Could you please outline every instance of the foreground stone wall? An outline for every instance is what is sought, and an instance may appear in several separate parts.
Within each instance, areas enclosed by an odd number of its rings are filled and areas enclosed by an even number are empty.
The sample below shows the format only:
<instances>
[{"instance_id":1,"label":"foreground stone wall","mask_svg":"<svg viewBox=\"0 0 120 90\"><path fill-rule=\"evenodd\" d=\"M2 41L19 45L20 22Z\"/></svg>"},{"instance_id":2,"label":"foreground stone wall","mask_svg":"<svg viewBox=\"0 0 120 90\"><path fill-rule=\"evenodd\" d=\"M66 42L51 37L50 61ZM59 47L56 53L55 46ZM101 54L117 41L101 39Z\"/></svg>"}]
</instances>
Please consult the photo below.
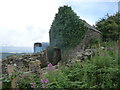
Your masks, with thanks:
<instances>
[{"instance_id":1,"label":"foreground stone wall","mask_svg":"<svg viewBox=\"0 0 120 90\"><path fill-rule=\"evenodd\" d=\"M14 68L18 71L20 71L25 72L30 71L29 67L30 68L31 66L33 69L30 69L32 70L35 68L37 67L34 65L34 61L36 63L35 61L38 61L36 62L40 61L40 68L42 68L47 67L48 63L52 63L53 65L57 65L58 62L61 61L61 50L58 48L53 48L53 51L50 53L53 53L52 58L52 62L49 61L51 60L48 60L50 55L47 54L50 54L47 49L40 52L29 55L21 55L17 56L17 55L8 56L6 59L2 60L2 73L4 74L9 72L6 71L8 71L7 69L8 65L13 65L17 68Z\"/></svg>"},{"instance_id":2,"label":"foreground stone wall","mask_svg":"<svg viewBox=\"0 0 120 90\"><path fill-rule=\"evenodd\" d=\"M42 68L47 66L49 62L48 61L47 53L46 50L43 50L43 51L30 55L22 55L18 56L16 55L8 56L6 59L2 60L2 73L7 73L8 70L7 69L8 65L12 65L16 66L16 70L25 72L28 71L29 71L29 65L31 61L40 61L41 64L40 65L41 69Z\"/></svg>"}]
</instances>

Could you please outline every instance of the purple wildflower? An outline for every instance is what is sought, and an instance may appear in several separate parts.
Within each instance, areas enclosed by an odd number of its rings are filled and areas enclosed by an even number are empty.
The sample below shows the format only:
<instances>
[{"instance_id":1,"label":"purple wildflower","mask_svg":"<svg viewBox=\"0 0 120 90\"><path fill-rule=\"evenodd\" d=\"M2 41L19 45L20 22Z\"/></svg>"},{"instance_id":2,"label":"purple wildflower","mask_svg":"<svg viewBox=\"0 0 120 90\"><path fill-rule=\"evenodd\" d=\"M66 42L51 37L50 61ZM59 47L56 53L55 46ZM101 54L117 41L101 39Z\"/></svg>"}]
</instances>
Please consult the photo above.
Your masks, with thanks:
<instances>
[{"instance_id":1,"label":"purple wildflower","mask_svg":"<svg viewBox=\"0 0 120 90\"><path fill-rule=\"evenodd\" d=\"M48 88L46 87L45 87L48 82L48 79L43 78L42 80L41 78L41 82L44 84L42 84L42 88Z\"/></svg>"},{"instance_id":2,"label":"purple wildflower","mask_svg":"<svg viewBox=\"0 0 120 90\"><path fill-rule=\"evenodd\" d=\"M49 65L48 63L48 67L52 67L52 66L51 62Z\"/></svg>"},{"instance_id":3,"label":"purple wildflower","mask_svg":"<svg viewBox=\"0 0 120 90\"><path fill-rule=\"evenodd\" d=\"M40 80L42 81L40 82L44 83L48 83L48 79L44 79L46 78Z\"/></svg>"},{"instance_id":4,"label":"purple wildflower","mask_svg":"<svg viewBox=\"0 0 120 90\"><path fill-rule=\"evenodd\" d=\"M48 64L48 70L52 70L52 64L50 64L52 63Z\"/></svg>"},{"instance_id":5,"label":"purple wildflower","mask_svg":"<svg viewBox=\"0 0 120 90\"><path fill-rule=\"evenodd\" d=\"M118 54L120 54L120 50L118 50Z\"/></svg>"},{"instance_id":6,"label":"purple wildflower","mask_svg":"<svg viewBox=\"0 0 120 90\"><path fill-rule=\"evenodd\" d=\"M45 80L41 79L41 82L44 83L44 81Z\"/></svg>"},{"instance_id":7,"label":"purple wildflower","mask_svg":"<svg viewBox=\"0 0 120 90\"><path fill-rule=\"evenodd\" d=\"M47 79L43 81L46 83L48 83L48 79Z\"/></svg>"},{"instance_id":8,"label":"purple wildflower","mask_svg":"<svg viewBox=\"0 0 120 90\"><path fill-rule=\"evenodd\" d=\"M12 76L12 74L9 74L9 76Z\"/></svg>"},{"instance_id":9,"label":"purple wildflower","mask_svg":"<svg viewBox=\"0 0 120 90\"><path fill-rule=\"evenodd\" d=\"M34 88L35 88L35 84L37 83L30 83L31 87Z\"/></svg>"},{"instance_id":10,"label":"purple wildflower","mask_svg":"<svg viewBox=\"0 0 120 90\"><path fill-rule=\"evenodd\" d=\"M110 50L114 50L114 48L112 47L107 48Z\"/></svg>"},{"instance_id":11,"label":"purple wildflower","mask_svg":"<svg viewBox=\"0 0 120 90\"><path fill-rule=\"evenodd\" d=\"M45 88L45 86L46 85L42 84L42 88Z\"/></svg>"},{"instance_id":12,"label":"purple wildflower","mask_svg":"<svg viewBox=\"0 0 120 90\"><path fill-rule=\"evenodd\" d=\"M32 85L34 83L29 83Z\"/></svg>"}]
</instances>

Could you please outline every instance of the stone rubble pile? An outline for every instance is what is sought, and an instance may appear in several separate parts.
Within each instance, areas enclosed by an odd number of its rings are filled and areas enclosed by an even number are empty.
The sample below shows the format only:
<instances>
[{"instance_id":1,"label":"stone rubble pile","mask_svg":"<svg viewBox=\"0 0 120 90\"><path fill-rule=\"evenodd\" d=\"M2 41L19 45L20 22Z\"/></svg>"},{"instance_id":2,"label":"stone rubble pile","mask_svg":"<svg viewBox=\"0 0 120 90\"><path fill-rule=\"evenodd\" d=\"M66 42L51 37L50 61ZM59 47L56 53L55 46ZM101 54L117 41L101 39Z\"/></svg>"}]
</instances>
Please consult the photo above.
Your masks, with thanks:
<instances>
[{"instance_id":1,"label":"stone rubble pile","mask_svg":"<svg viewBox=\"0 0 120 90\"><path fill-rule=\"evenodd\" d=\"M74 63L74 61L81 62L85 60L86 59L90 59L95 53L95 49L87 49L83 50L80 50L80 51L76 53L76 59L74 60L75 59L71 60L68 60L67 65Z\"/></svg>"},{"instance_id":2,"label":"stone rubble pile","mask_svg":"<svg viewBox=\"0 0 120 90\"><path fill-rule=\"evenodd\" d=\"M47 54L46 50L42 50L44 51L40 52L30 55L21 55L19 56L15 55L9 56L5 59L2 60L2 73L7 73L7 69L8 65L14 64L12 65L16 66L16 69L22 71L28 71L29 69L29 65L31 62L32 60L32 62L35 61L40 61L40 67L42 68L47 66L49 62L48 61Z\"/></svg>"},{"instance_id":3,"label":"stone rubble pile","mask_svg":"<svg viewBox=\"0 0 120 90\"><path fill-rule=\"evenodd\" d=\"M84 61L86 59L90 59L93 55L95 51L96 50L90 49L85 49L85 50L81 52L77 52L76 60Z\"/></svg>"}]
</instances>

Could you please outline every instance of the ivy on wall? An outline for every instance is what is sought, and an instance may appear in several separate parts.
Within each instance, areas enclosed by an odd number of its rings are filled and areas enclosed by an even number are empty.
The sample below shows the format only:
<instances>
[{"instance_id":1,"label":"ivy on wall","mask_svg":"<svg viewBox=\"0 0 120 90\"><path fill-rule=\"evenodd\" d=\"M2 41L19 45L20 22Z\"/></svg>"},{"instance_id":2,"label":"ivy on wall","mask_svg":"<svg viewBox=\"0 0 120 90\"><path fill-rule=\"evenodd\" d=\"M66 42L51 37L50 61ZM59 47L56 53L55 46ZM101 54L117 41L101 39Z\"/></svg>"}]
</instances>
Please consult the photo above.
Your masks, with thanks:
<instances>
[{"instance_id":1,"label":"ivy on wall","mask_svg":"<svg viewBox=\"0 0 120 90\"><path fill-rule=\"evenodd\" d=\"M76 14L72 9L71 7L67 6L62 6L64 7L59 7L58 12L55 16L55 17L53 21L49 32L50 38L50 46L57 47L61 48L62 49L75 47L76 45L80 43L80 42L84 37L85 33L87 29L88 28L84 26L84 24L80 18L79 20L79 18Z\"/></svg>"}]
</instances>

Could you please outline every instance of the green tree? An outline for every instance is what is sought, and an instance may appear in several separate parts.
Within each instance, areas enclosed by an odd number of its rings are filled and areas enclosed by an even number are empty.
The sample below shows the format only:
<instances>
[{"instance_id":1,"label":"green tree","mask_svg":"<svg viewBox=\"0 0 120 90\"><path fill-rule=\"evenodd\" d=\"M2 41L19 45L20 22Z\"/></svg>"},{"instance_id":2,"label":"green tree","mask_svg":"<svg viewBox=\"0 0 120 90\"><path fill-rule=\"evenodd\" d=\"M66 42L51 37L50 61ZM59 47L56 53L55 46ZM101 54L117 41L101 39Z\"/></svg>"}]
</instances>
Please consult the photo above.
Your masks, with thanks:
<instances>
[{"instance_id":1,"label":"green tree","mask_svg":"<svg viewBox=\"0 0 120 90\"><path fill-rule=\"evenodd\" d=\"M96 28L102 32L102 37L103 41L115 41L119 39L119 37L120 31L119 33L120 28L120 24L119 19L120 13L116 13L116 14L110 16L107 14L106 16L108 17L104 18L103 18L96 23Z\"/></svg>"}]
</instances>

